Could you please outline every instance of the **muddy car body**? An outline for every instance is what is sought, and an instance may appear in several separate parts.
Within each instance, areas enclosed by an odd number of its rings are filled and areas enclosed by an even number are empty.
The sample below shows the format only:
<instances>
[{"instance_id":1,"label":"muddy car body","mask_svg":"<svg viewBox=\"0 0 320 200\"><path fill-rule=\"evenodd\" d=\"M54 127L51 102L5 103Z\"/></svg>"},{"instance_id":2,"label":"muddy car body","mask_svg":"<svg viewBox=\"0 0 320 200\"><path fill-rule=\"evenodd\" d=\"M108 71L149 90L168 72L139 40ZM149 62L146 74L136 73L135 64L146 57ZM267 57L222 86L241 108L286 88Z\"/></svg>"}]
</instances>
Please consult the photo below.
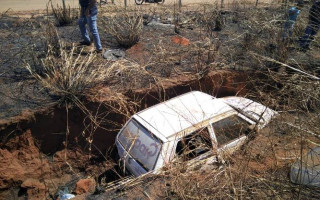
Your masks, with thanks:
<instances>
[{"instance_id":1,"label":"muddy car body","mask_svg":"<svg viewBox=\"0 0 320 200\"><path fill-rule=\"evenodd\" d=\"M228 151L233 151L243 144L247 137L248 133L254 129L260 129L266 125L276 113L276 112L260 104L245 98L239 97L216 98L207 94L197 91L193 91L148 108L132 116L119 132L116 139L116 144L120 158L122 164L129 173L138 176L149 172L156 173L165 165L180 157L185 160L201 160L205 158L212 157L211 162L215 161L215 155Z\"/></svg>"}]
</instances>

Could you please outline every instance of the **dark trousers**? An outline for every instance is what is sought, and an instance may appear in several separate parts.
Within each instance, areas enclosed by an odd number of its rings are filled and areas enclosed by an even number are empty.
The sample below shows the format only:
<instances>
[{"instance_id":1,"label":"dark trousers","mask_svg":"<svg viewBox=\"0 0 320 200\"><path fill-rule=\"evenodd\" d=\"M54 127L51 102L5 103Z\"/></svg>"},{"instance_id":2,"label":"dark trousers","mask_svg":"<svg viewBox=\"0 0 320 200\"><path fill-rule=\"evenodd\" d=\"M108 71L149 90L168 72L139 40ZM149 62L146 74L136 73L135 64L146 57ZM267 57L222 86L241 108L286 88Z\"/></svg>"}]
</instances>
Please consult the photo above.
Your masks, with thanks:
<instances>
[{"instance_id":1,"label":"dark trousers","mask_svg":"<svg viewBox=\"0 0 320 200\"><path fill-rule=\"evenodd\" d=\"M320 26L320 24L313 24L309 23L306 29L303 37L301 39L300 37L299 46L302 48L309 48L310 44L319 30Z\"/></svg>"}]
</instances>

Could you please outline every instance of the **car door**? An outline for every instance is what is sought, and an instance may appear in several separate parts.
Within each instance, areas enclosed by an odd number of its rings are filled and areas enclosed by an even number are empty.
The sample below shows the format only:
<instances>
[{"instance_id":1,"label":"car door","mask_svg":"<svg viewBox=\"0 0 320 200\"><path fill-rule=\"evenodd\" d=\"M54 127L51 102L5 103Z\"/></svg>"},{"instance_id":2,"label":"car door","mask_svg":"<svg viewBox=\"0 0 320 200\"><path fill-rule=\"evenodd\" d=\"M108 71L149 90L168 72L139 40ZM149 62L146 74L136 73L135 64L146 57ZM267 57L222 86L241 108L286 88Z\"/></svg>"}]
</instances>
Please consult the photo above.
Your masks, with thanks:
<instances>
[{"instance_id":1,"label":"car door","mask_svg":"<svg viewBox=\"0 0 320 200\"><path fill-rule=\"evenodd\" d=\"M218 147L218 151L229 151L231 152L238 148L243 144L246 139L248 134L250 134L253 130L254 124L255 123L244 116L240 114L231 114L231 115L213 122L211 123L212 129L214 133L214 139Z\"/></svg>"},{"instance_id":2,"label":"car door","mask_svg":"<svg viewBox=\"0 0 320 200\"><path fill-rule=\"evenodd\" d=\"M199 160L203 159L212 153L213 146L212 139L208 126L207 126L196 130L190 133L176 141L175 153L176 157L183 160L184 161Z\"/></svg>"}]
</instances>

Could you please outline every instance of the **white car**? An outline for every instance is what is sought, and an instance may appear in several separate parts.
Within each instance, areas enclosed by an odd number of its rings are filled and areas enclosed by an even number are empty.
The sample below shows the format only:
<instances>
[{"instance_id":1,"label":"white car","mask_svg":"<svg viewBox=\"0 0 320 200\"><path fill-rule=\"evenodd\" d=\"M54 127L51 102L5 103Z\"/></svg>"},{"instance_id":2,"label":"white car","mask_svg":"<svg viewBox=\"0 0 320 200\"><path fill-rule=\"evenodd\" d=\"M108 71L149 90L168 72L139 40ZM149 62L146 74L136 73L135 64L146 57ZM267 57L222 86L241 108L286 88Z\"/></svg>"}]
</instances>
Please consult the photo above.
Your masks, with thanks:
<instances>
[{"instance_id":1,"label":"white car","mask_svg":"<svg viewBox=\"0 0 320 200\"><path fill-rule=\"evenodd\" d=\"M193 91L171 99L141 111L132 116L119 132L116 139L116 146L122 163L127 171L135 176L139 176L146 173L157 173L161 168L175 159L180 157L185 160L190 160L208 158L226 151L232 151L242 145L247 137L248 133L254 129L260 129L270 122L271 118L277 114L275 111L249 99L238 97L216 98L210 95L197 91Z\"/></svg>"}]
</instances>

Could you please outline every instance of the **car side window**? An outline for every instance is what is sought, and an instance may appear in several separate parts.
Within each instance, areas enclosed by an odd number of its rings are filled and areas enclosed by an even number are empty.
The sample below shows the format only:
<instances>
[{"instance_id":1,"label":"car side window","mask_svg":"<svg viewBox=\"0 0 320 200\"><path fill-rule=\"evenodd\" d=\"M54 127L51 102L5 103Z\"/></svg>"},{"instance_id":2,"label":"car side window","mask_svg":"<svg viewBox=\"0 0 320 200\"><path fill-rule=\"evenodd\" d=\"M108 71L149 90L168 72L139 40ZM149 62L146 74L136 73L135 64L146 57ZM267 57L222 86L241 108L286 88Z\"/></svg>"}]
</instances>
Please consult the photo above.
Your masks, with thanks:
<instances>
[{"instance_id":1,"label":"car side window","mask_svg":"<svg viewBox=\"0 0 320 200\"><path fill-rule=\"evenodd\" d=\"M231 116L216 122L212 124L214 131L218 144L219 148L222 145L226 144L242 136L242 135L246 135L252 130L250 130L248 122L247 122L240 117L236 115Z\"/></svg>"},{"instance_id":2,"label":"car side window","mask_svg":"<svg viewBox=\"0 0 320 200\"><path fill-rule=\"evenodd\" d=\"M183 138L177 143L176 154L180 157L181 157L185 160L190 160L202 154L211 150L212 148L212 141L207 127L200 129Z\"/></svg>"}]
</instances>

